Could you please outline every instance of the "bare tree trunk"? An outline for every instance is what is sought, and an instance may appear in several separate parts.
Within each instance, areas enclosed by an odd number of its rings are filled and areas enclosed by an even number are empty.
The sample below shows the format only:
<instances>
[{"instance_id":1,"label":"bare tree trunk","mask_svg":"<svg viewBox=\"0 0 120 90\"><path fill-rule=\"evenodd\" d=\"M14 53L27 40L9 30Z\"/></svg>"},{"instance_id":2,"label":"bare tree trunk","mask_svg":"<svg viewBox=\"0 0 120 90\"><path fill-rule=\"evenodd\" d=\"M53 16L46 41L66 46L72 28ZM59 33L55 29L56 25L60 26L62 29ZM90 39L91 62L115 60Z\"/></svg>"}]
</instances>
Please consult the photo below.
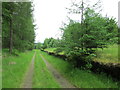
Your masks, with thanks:
<instances>
[{"instance_id":1,"label":"bare tree trunk","mask_svg":"<svg viewBox=\"0 0 120 90\"><path fill-rule=\"evenodd\" d=\"M81 18L81 25L83 22L83 7L84 9L83 4L83 0L82 1L82 8L81 13L82 11Z\"/></svg>"},{"instance_id":2,"label":"bare tree trunk","mask_svg":"<svg viewBox=\"0 0 120 90\"><path fill-rule=\"evenodd\" d=\"M9 53L11 54L12 53L13 45L13 37L12 39L13 35L13 22L12 18L13 12L13 7L10 8L10 13L9 26L10 31L9 34L10 34L9 41L10 39L9 44ZM12 3L9 4L12 5Z\"/></svg>"},{"instance_id":3,"label":"bare tree trunk","mask_svg":"<svg viewBox=\"0 0 120 90\"><path fill-rule=\"evenodd\" d=\"M81 16L81 25L83 25L83 8L84 10L83 4L83 0L82 1L82 6L81 13L82 11ZM84 43L82 43L82 51L83 49ZM83 26L82 27L83 29ZM82 36L83 38L83 35Z\"/></svg>"},{"instance_id":4,"label":"bare tree trunk","mask_svg":"<svg viewBox=\"0 0 120 90\"><path fill-rule=\"evenodd\" d=\"M10 55L12 53L13 43L12 36L13 36L12 23L12 19L10 19L10 42L9 49Z\"/></svg>"}]
</instances>

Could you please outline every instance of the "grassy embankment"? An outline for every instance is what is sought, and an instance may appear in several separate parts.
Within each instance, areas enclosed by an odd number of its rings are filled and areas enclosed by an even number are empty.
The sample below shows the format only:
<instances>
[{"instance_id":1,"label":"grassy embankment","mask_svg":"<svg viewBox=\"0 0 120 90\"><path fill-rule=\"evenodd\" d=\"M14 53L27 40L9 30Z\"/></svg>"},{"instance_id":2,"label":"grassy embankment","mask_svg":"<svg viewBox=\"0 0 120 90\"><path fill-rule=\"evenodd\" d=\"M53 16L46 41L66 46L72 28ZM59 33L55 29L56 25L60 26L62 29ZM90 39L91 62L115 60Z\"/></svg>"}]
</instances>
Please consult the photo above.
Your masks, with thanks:
<instances>
[{"instance_id":1,"label":"grassy embankment","mask_svg":"<svg viewBox=\"0 0 120 90\"><path fill-rule=\"evenodd\" d=\"M120 59L119 61L120 58L118 57L119 55L118 56L119 52L118 54L118 49L120 49L120 46L118 45L110 45L112 46L108 46L108 48L104 48L102 51L102 49L98 49L97 52L98 56L97 54L98 57L93 60L96 61L104 63L120 63Z\"/></svg>"},{"instance_id":2,"label":"grassy embankment","mask_svg":"<svg viewBox=\"0 0 120 90\"><path fill-rule=\"evenodd\" d=\"M94 61L98 62L107 63L120 63L120 58L118 57L119 55L118 56L119 52L118 54L118 49L120 49L120 46L116 45L110 45L112 46L108 46L108 48L101 49L97 49L97 57L94 58ZM48 48L46 49L45 50L45 51L54 52L56 52L54 51L58 48ZM63 55L64 55L64 52L59 52L61 53L57 53Z\"/></svg>"},{"instance_id":3,"label":"grassy embankment","mask_svg":"<svg viewBox=\"0 0 120 90\"><path fill-rule=\"evenodd\" d=\"M11 55L8 54L8 50L3 50L2 61L2 88L20 88L20 86L23 80L24 75L26 71L27 70L32 58L34 54L34 51L27 51L23 53L18 53L19 56Z\"/></svg>"},{"instance_id":4,"label":"grassy embankment","mask_svg":"<svg viewBox=\"0 0 120 90\"><path fill-rule=\"evenodd\" d=\"M85 71L77 69L74 69L68 62L56 57L49 55L46 53L41 51L41 53L48 61L49 62L65 77L74 85L80 88L117 88L119 87L116 82L113 82L111 78L109 78L104 75L98 75Z\"/></svg>"},{"instance_id":5,"label":"grassy embankment","mask_svg":"<svg viewBox=\"0 0 120 90\"><path fill-rule=\"evenodd\" d=\"M48 70L45 63L44 62L40 56L40 51L36 50L35 65L34 70L35 68L34 72L33 81L33 88L60 88L59 84L57 83L52 75Z\"/></svg>"}]
</instances>

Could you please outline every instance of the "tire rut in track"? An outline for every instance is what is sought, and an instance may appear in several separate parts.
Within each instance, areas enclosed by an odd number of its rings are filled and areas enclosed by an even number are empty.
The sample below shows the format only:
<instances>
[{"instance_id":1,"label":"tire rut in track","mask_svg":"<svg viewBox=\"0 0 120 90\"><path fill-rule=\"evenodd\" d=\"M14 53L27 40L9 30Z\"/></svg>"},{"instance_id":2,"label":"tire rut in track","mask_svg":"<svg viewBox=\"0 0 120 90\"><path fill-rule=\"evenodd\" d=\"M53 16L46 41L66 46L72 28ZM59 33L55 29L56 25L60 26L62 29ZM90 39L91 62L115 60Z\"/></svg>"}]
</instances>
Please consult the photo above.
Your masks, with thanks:
<instances>
[{"instance_id":1,"label":"tire rut in track","mask_svg":"<svg viewBox=\"0 0 120 90\"><path fill-rule=\"evenodd\" d=\"M54 67L48 62L47 61L44 57L40 54L41 57L45 63L48 69L52 74L58 83L60 84L61 88L75 88L75 86L74 86L67 81Z\"/></svg>"},{"instance_id":2,"label":"tire rut in track","mask_svg":"<svg viewBox=\"0 0 120 90\"><path fill-rule=\"evenodd\" d=\"M21 88L32 88L32 81L34 70L34 61L36 53L37 52L35 52L31 62L26 73L25 74L24 80L22 84L21 83Z\"/></svg>"}]
</instances>

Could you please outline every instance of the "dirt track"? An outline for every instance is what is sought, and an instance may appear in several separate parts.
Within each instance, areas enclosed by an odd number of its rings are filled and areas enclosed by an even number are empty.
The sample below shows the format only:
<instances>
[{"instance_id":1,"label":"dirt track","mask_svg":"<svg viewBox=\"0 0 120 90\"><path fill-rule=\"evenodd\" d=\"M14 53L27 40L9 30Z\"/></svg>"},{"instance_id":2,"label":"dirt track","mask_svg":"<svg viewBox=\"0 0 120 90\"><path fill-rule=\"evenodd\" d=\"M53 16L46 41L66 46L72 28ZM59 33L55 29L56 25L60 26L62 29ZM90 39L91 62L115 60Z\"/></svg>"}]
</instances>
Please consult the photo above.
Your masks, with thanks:
<instances>
[{"instance_id":1,"label":"dirt track","mask_svg":"<svg viewBox=\"0 0 120 90\"><path fill-rule=\"evenodd\" d=\"M44 57L40 54L41 57L45 63L48 69L52 74L58 83L60 84L61 88L76 88L66 80L53 66L49 63L47 61ZM23 88L32 88L32 83L34 71L34 63L36 52L35 53L30 64L26 73L25 74L24 79L23 77L23 82L20 87Z\"/></svg>"}]
</instances>

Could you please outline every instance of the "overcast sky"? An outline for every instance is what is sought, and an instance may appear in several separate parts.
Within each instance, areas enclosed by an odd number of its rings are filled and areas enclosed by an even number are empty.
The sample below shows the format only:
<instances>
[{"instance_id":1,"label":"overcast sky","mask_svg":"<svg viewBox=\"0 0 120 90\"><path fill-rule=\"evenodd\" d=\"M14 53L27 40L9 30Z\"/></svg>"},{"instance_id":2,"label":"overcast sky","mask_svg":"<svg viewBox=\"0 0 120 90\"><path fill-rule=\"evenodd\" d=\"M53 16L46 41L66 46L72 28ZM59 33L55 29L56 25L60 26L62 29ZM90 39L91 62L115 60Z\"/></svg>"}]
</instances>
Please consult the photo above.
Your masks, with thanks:
<instances>
[{"instance_id":1,"label":"overcast sky","mask_svg":"<svg viewBox=\"0 0 120 90\"><path fill-rule=\"evenodd\" d=\"M60 32L61 32L59 28L62 26L62 22L67 22L67 17L68 15L71 19L76 20L80 20L80 15L71 15L73 14L69 15L67 12L69 11L64 8L69 7L70 7L71 3L71 0L37 0L33 0L34 6L35 4L34 8L34 12L33 12L36 26L37 30L36 28L36 37L35 42L44 42L45 37L46 38L50 38L51 37L56 38L60 37ZM118 21L118 1L120 1L120 0L101 0L102 2L102 12L101 12L104 17L107 13L107 16L116 18L116 21ZM93 1L91 3L94 3L98 1L99 0L89 0L89 1ZM78 0L76 1L80 1L82 0ZM88 0L85 0L87 1L88 1ZM87 2L89 3L91 2ZM73 1L75 0L72 0Z\"/></svg>"}]
</instances>

